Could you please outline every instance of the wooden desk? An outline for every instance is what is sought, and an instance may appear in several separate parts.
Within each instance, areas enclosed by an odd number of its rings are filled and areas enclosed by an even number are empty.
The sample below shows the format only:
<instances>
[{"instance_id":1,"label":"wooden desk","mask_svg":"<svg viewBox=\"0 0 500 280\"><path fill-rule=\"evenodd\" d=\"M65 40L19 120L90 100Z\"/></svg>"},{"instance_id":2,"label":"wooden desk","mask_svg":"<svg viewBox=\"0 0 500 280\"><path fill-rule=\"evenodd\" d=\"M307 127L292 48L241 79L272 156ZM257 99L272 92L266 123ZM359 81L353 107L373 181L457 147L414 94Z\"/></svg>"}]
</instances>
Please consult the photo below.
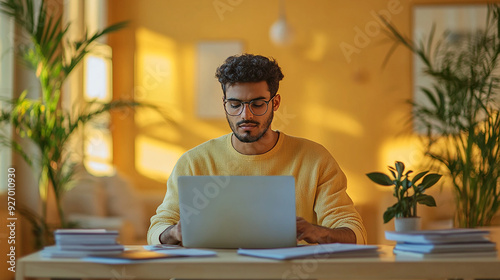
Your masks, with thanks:
<instances>
[{"instance_id":1,"label":"wooden desk","mask_svg":"<svg viewBox=\"0 0 500 280\"><path fill-rule=\"evenodd\" d=\"M428 260L398 260L392 255L390 247L383 247L384 253L380 258L323 259L306 259L283 261L256 258L237 255L235 250L217 250L218 257L196 258L182 258L155 260L144 263L121 265L111 265L83 262L77 259L43 259L37 252L17 260L16 280L23 280L28 277L73 278L135 279L167 279L171 278L222 279L357 279L467 279L481 278L500 279L500 258L450 259Z\"/></svg>"}]
</instances>

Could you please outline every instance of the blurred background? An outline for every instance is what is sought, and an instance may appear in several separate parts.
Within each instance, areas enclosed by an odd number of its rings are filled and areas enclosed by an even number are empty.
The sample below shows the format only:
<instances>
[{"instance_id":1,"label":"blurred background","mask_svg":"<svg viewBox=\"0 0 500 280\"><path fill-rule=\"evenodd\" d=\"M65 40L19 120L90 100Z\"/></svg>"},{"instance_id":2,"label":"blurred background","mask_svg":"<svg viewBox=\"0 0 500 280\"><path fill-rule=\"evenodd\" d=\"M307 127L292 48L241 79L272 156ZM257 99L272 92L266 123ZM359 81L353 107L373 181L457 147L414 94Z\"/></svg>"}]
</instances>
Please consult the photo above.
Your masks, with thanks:
<instances>
[{"instance_id":1,"label":"blurred background","mask_svg":"<svg viewBox=\"0 0 500 280\"><path fill-rule=\"evenodd\" d=\"M336 159L348 178L348 191L362 217L368 232L368 243L373 244L387 243L382 232L393 229L393 223L383 224L382 215L386 208L396 202L391 189L373 184L365 174L376 171L385 172L396 160L404 162L410 169L423 171L423 157L417 134L412 129L410 105L406 102L413 99L415 73L412 53L402 47L397 48L385 63L392 44L379 17L380 14L410 38L417 27L414 18L416 7L438 6L453 7L487 3L483 1L441 0L359 0L351 1L329 0L183 0L152 0L62 1L50 1L55 11L64 13L76 37L86 30L92 31L120 21L130 21L128 27L108 36L87 59L79 74L73 75L65 88L64 106L71 109L71 105L96 98L103 101L122 98L159 105L161 113L146 109L114 112L87 126L80 136L74 152L82 156L86 174L96 184L106 184L107 194L97 191L74 192L69 207L77 201L86 201L92 215L97 217L114 216L129 219L129 226L114 220L122 230L126 227L135 233L127 241L143 243L150 218L163 199L169 174L182 153L210 139L230 133L220 101L222 93L214 76L216 67L229 55L244 52L272 57L277 60L285 76L280 85L282 104L274 119L273 128L291 135L307 138L324 145ZM453 197L445 182L429 191L437 199L438 207L419 209L424 228L450 227L453 216ZM18 158L4 152L2 156L2 170L14 164L18 179L18 200L25 204L36 203L36 188L30 189L30 172ZM16 66L2 62L2 75L14 90L11 94L18 94L17 90L35 81L20 69L8 72ZM469 26L461 14L452 14L447 19ZM17 238L28 242L30 233Z\"/></svg>"}]
</instances>

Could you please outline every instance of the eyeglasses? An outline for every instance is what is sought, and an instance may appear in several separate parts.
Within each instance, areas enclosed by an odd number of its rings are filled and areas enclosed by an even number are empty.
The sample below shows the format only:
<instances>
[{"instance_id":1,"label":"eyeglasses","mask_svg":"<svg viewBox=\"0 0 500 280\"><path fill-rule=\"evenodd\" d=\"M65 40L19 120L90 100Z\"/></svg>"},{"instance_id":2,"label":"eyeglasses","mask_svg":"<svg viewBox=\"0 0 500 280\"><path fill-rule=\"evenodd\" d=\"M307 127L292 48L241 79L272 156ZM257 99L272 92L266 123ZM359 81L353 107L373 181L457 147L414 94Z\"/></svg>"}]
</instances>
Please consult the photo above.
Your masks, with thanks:
<instances>
[{"instance_id":1,"label":"eyeglasses","mask_svg":"<svg viewBox=\"0 0 500 280\"><path fill-rule=\"evenodd\" d=\"M227 114L231 116L237 116L242 113L244 109L244 105L247 104L252 114L256 116L261 116L267 113L269 103L278 95L276 95L267 101L260 99L256 99L249 101L243 101L234 99L224 100L224 107Z\"/></svg>"}]
</instances>

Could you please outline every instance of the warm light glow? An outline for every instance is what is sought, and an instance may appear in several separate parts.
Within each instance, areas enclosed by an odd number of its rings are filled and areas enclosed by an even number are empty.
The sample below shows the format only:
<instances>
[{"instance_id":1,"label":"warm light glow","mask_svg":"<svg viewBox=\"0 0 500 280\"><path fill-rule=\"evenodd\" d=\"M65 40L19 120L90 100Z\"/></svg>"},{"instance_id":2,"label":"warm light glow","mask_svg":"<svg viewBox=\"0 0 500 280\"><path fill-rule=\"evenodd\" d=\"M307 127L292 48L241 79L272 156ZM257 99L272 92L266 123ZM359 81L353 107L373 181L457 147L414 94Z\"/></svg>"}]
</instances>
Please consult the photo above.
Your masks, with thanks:
<instances>
[{"instance_id":1,"label":"warm light glow","mask_svg":"<svg viewBox=\"0 0 500 280\"><path fill-rule=\"evenodd\" d=\"M227 134L231 132L228 124L226 129L222 129L219 127L212 125L205 123L207 122L198 121L194 120L189 126L187 129L191 134L207 140L219 137L223 135Z\"/></svg>"},{"instance_id":2,"label":"warm light glow","mask_svg":"<svg viewBox=\"0 0 500 280\"><path fill-rule=\"evenodd\" d=\"M140 114L135 114L135 122L140 131L135 140L135 165L138 172L145 176L163 183L167 180L175 164L184 151L176 145L169 144L168 142L182 142L181 135L175 126L170 125L161 114L164 114L176 122L180 123L184 121L185 113L181 108L182 95L180 93L177 60L179 56L179 50L176 42L160 34L144 28L138 28L136 34L137 43L136 56L134 99L138 101L158 106L161 113L151 110L142 110Z\"/></svg>"},{"instance_id":3,"label":"warm light glow","mask_svg":"<svg viewBox=\"0 0 500 280\"><path fill-rule=\"evenodd\" d=\"M179 57L177 43L161 34L143 28L139 28L136 33L137 42L136 55L136 68L134 94L134 99L140 102L153 104L160 107L160 110L170 117L179 122L183 114L180 109L182 104L180 95L177 59ZM144 110L139 114L135 114L135 121L138 127L142 129L146 128L148 135L160 129L164 129L165 120L161 115L151 110ZM168 131L162 131L160 134L168 133Z\"/></svg>"},{"instance_id":4,"label":"warm light glow","mask_svg":"<svg viewBox=\"0 0 500 280\"><path fill-rule=\"evenodd\" d=\"M96 100L102 102L110 102L112 99L112 87L111 78L112 74L111 61L111 50L109 46L103 45L98 45L93 53L86 56L85 61L84 90L84 97L86 101Z\"/></svg>"},{"instance_id":5,"label":"warm light glow","mask_svg":"<svg viewBox=\"0 0 500 280\"><path fill-rule=\"evenodd\" d=\"M407 169L418 170L423 159L422 146L420 140L416 137L406 136L408 137L389 138L386 142L382 144L379 157L380 161L379 166L384 173L388 166L394 166L395 161L402 161L405 165Z\"/></svg>"},{"instance_id":6,"label":"warm light glow","mask_svg":"<svg viewBox=\"0 0 500 280\"><path fill-rule=\"evenodd\" d=\"M113 175L115 171L112 162L113 157L112 154L112 136L108 129L100 129L96 128L91 125L87 125L85 129L85 136L84 147L85 155L84 164L89 173L98 176L109 176Z\"/></svg>"},{"instance_id":7,"label":"warm light glow","mask_svg":"<svg viewBox=\"0 0 500 280\"><path fill-rule=\"evenodd\" d=\"M186 151L178 146L173 145L145 136L138 136L136 139L136 148L135 146L136 154L135 156L136 160L136 169L143 175L163 183L167 180L180 156Z\"/></svg>"},{"instance_id":8,"label":"warm light glow","mask_svg":"<svg viewBox=\"0 0 500 280\"><path fill-rule=\"evenodd\" d=\"M358 137L362 137L364 133L363 125L356 120L352 117L343 112L335 110L319 104L307 104L304 109L304 116L307 122L317 126L323 127L330 130L334 132L338 132L346 134L351 136Z\"/></svg>"},{"instance_id":9,"label":"warm light glow","mask_svg":"<svg viewBox=\"0 0 500 280\"><path fill-rule=\"evenodd\" d=\"M321 61L325 56L329 49L329 39L328 35L323 32L316 31L311 33L311 40L309 40L310 45L308 49L304 53L306 58L310 59L312 61Z\"/></svg>"},{"instance_id":10,"label":"warm light glow","mask_svg":"<svg viewBox=\"0 0 500 280\"><path fill-rule=\"evenodd\" d=\"M347 191L349 195L353 201L355 205L365 205L370 204L373 200L373 194L377 191L375 188L371 189L366 189L367 185L370 184L369 180L365 174L361 174L357 172L352 172L350 169L342 168L347 178L348 184L347 183L348 188Z\"/></svg>"},{"instance_id":11,"label":"warm light glow","mask_svg":"<svg viewBox=\"0 0 500 280\"><path fill-rule=\"evenodd\" d=\"M179 105L180 100L178 92L179 90L178 80L179 82L177 60L179 55L178 51L177 43L161 34L143 28L139 28L136 33L137 42L136 55L136 86L134 89L135 99L139 101L153 101L175 105Z\"/></svg>"},{"instance_id":12,"label":"warm light glow","mask_svg":"<svg viewBox=\"0 0 500 280\"><path fill-rule=\"evenodd\" d=\"M108 176L112 176L114 175L116 171L113 165L109 163L103 163L95 161L87 161L83 163L87 171L91 174L95 176L101 177Z\"/></svg>"}]
</instances>

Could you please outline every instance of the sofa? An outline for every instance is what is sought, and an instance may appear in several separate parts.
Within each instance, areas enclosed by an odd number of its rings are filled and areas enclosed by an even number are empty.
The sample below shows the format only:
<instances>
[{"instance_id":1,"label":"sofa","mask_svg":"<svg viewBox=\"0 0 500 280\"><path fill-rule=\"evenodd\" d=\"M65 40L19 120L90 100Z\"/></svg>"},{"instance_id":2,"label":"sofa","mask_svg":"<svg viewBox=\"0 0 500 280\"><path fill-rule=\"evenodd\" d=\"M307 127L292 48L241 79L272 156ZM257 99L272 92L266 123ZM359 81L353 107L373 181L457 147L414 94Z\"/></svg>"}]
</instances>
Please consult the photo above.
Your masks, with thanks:
<instances>
[{"instance_id":1,"label":"sofa","mask_svg":"<svg viewBox=\"0 0 500 280\"><path fill-rule=\"evenodd\" d=\"M149 224L149 220L156 208L161 202L164 197L160 194L142 194L136 189L128 178L118 172L111 176L99 177L90 174L84 169L81 168L74 183L69 190L65 192L62 201L63 209L68 221L76 223L77 227L82 228L101 228L119 231L119 242L123 244L146 244L146 235Z\"/></svg>"}]
</instances>

